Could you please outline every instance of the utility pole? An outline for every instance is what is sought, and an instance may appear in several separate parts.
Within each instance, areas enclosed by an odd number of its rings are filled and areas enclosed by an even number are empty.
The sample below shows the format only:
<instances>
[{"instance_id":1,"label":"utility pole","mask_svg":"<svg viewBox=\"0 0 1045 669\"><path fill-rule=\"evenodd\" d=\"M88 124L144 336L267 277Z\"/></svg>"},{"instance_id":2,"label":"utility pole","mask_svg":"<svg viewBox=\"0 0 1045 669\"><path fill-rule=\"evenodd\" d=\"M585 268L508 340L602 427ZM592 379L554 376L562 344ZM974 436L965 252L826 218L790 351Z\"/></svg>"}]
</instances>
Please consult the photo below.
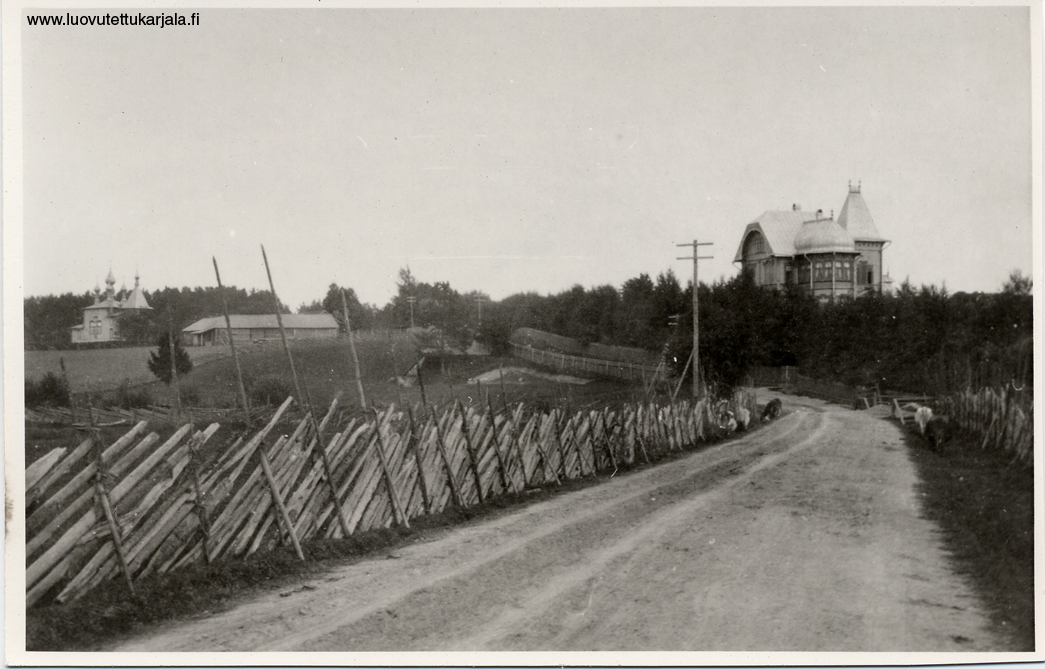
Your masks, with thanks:
<instances>
[{"instance_id":1,"label":"utility pole","mask_svg":"<svg viewBox=\"0 0 1045 669\"><path fill-rule=\"evenodd\" d=\"M481 330L482 321L481 306L485 298L481 296L476 296L474 299L477 305L478 311L478 326Z\"/></svg>"},{"instance_id":2,"label":"utility pole","mask_svg":"<svg viewBox=\"0 0 1045 669\"><path fill-rule=\"evenodd\" d=\"M692 289L693 311L693 352L692 356L693 370L693 400L699 399L700 381L699 350L699 334L698 263L699 259L712 259L712 256L698 256L699 246L713 245L709 242L699 243L695 238L692 243L677 244L678 247L693 247L693 257L679 257L678 260L693 260L693 280Z\"/></svg>"},{"instance_id":3,"label":"utility pole","mask_svg":"<svg viewBox=\"0 0 1045 669\"><path fill-rule=\"evenodd\" d=\"M414 305L416 301L416 297L411 296L406 298L408 302L410 307L410 327L413 328L414 326Z\"/></svg>"}]
</instances>

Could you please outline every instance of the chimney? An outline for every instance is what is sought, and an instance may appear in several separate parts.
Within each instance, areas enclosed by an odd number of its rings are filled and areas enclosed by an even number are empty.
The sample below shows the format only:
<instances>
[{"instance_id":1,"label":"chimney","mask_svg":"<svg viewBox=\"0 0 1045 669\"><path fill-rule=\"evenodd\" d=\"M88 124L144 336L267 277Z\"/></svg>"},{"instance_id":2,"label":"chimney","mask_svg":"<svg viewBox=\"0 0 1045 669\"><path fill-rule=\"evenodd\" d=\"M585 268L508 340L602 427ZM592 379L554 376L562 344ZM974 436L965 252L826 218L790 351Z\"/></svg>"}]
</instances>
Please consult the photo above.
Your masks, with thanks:
<instances>
[{"instance_id":1,"label":"chimney","mask_svg":"<svg viewBox=\"0 0 1045 669\"><path fill-rule=\"evenodd\" d=\"M800 211L801 209L801 205L796 203L792 205L792 211Z\"/></svg>"},{"instance_id":2,"label":"chimney","mask_svg":"<svg viewBox=\"0 0 1045 669\"><path fill-rule=\"evenodd\" d=\"M823 211L822 209L818 209L816 213L817 220L818 218L819 220L822 216Z\"/></svg>"}]
</instances>

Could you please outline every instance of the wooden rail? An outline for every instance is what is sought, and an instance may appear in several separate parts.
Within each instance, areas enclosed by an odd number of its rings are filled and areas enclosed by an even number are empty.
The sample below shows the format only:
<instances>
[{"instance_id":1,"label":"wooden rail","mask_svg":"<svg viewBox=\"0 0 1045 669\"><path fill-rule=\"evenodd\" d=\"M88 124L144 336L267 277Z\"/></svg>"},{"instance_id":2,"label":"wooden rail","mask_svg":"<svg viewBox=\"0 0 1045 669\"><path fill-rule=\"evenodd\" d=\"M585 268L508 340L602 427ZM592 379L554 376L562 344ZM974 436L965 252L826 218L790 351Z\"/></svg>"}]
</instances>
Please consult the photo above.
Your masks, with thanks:
<instances>
[{"instance_id":1,"label":"wooden rail","mask_svg":"<svg viewBox=\"0 0 1045 669\"><path fill-rule=\"evenodd\" d=\"M512 342L511 346L513 355L536 363L549 366L564 372L573 372L585 374L595 374L629 380L642 380L646 382L662 372L660 367L571 355L522 345Z\"/></svg>"}]
</instances>

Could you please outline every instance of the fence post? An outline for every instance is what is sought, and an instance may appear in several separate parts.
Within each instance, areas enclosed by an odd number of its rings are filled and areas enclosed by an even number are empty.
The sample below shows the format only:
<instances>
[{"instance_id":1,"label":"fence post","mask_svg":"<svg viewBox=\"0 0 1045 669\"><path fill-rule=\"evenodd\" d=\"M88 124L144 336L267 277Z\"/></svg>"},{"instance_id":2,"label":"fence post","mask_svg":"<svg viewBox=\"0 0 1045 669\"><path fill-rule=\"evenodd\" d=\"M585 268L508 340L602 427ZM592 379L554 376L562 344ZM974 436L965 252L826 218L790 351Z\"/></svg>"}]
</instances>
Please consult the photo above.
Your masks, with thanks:
<instances>
[{"instance_id":1,"label":"fence post","mask_svg":"<svg viewBox=\"0 0 1045 669\"><path fill-rule=\"evenodd\" d=\"M436 443L446 470L448 484L451 490L452 497L456 505L460 508L464 508L464 504L457 486L452 467L445 449L445 445L438 417L433 406L430 410L435 423L436 437Z\"/></svg>"},{"instance_id":2,"label":"fence post","mask_svg":"<svg viewBox=\"0 0 1045 669\"><path fill-rule=\"evenodd\" d=\"M458 411L461 417L462 423L461 429L465 442L470 464L473 474L477 491L479 502L482 503L486 500L482 489L482 481L478 469L478 464L468 428L468 420L462 404L459 400L456 403Z\"/></svg>"},{"instance_id":3,"label":"fence post","mask_svg":"<svg viewBox=\"0 0 1045 669\"><path fill-rule=\"evenodd\" d=\"M487 396L492 434L492 442L498 465L503 489L506 493L511 492L511 488L505 463L500 450L500 446L492 400L488 391Z\"/></svg>"},{"instance_id":4,"label":"fence post","mask_svg":"<svg viewBox=\"0 0 1045 669\"><path fill-rule=\"evenodd\" d=\"M342 287L340 293L346 327L346 331L349 342L351 355L354 367L357 389L362 410L366 410L366 403L363 385L361 379L360 366L354 342L353 333L350 323L349 314L344 290Z\"/></svg>"},{"instance_id":5,"label":"fence post","mask_svg":"<svg viewBox=\"0 0 1045 669\"><path fill-rule=\"evenodd\" d=\"M294 526L284 503L279 493L278 486L272 471L271 467L263 442L259 442L258 449L261 465L272 496L273 501L277 509L278 517L284 524L289 535L296 554L302 562L306 560L295 532Z\"/></svg>"},{"instance_id":6,"label":"fence post","mask_svg":"<svg viewBox=\"0 0 1045 669\"><path fill-rule=\"evenodd\" d=\"M412 407L407 407L409 423L408 444L408 448L412 446L414 453L418 469L418 483L422 494L422 498L426 514L431 514L431 504L423 464L423 457L420 451L420 443L415 434L415 422Z\"/></svg>"},{"instance_id":7,"label":"fence post","mask_svg":"<svg viewBox=\"0 0 1045 669\"><path fill-rule=\"evenodd\" d=\"M93 418L93 404L88 406L92 410L90 431L93 439L96 457L95 492L101 504L117 555L119 564L132 597L137 597L123 545L119 526L110 502L105 485L105 481L108 476L108 472L104 458L100 431L95 425Z\"/></svg>"},{"instance_id":8,"label":"fence post","mask_svg":"<svg viewBox=\"0 0 1045 669\"><path fill-rule=\"evenodd\" d=\"M380 462L393 511L398 523L404 527L409 528L409 523L404 510L397 491L394 484L394 479L389 468L386 452L386 446L382 429L382 422L376 409L374 411L375 425L375 429L378 439L377 448ZM392 410L388 410L389 416Z\"/></svg>"},{"instance_id":9,"label":"fence post","mask_svg":"<svg viewBox=\"0 0 1045 669\"><path fill-rule=\"evenodd\" d=\"M200 476L200 470L203 464L198 451L198 445L203 432L198 432L190 438L189 443L195 497L194 508L199 520L203 538L203 556L206 563L211 564L209 545L210 526L209 520L201 489Z\"/></svg>"}]
</instances>

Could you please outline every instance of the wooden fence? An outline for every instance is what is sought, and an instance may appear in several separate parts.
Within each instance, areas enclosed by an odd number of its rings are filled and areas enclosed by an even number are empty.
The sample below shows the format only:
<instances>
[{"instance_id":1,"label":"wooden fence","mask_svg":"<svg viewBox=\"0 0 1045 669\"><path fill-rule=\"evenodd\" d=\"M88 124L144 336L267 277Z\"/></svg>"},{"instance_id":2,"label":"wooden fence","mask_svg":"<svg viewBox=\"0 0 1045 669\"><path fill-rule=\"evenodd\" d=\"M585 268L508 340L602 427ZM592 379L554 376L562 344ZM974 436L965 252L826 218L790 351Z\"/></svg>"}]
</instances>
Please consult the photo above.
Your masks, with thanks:
<instances>
[{"instance_id":1,"label":"wooden fence","mask_svg":"<svg viewBox=\"0 0 1045 669\"><path fill-rule=\"evenodd\" d=\"M83 427L93 424L101 426L125 424L134 425L143 420L155 425L170 425L175 423L235 420L242 418L242 410L231 408L200 408L184 407L179 417L172 408L157 406L129 409L114 407L103 408L93 407L43 407L25 410L25 420L32 422L79 426ZM261 406L251 410L252 421L262 421L273 413L274 408L270 406Z\"/></svg>"},{"instance_id":2,"label":"wooden fence","mask_svg":"<svg viewBox=\"0 0 1045 669\"><path fill-rule=\"evenodd\" d=\"M664 373L660 367L570 355L563 353L533 348L512 342L511 346L513 355L536 363L552 367L563 372L573 372L595 374L628 380L641 380L647 383L653 378Z\"/></svg>"},{"instance_id":3,"label":"wooden fence","mask_svg":"<svg viewBox=\"0 0 1045 669\"><path fill-rule=\"evenodd\" d=\"M122 577L132 592L135 579L199 562L246 555L280 545L292 545L303 560L302 542L315 538L336 538L394 524L408 526L411 518L444 510L450 505L466 507L499 495L646 462L721 436L710 403L634 404L610 409L538 412L520 404L510 411L456 404L438 411L413 408L339 414L336 399L319 425L307 414L299 422L282 420L293 401L288 397L261 431L237 438L212 461L201 460L200 449L220 427L216 422L201 431L186 423L161 445L143 420L106 448L94 431L70 453L58 448L32 464L26 470L26 603L73 600L103 581ZM757 415L753 392L742 392L732 399Z\"/></svg>"},{"instance_id":4,"label":"wooden fence","mask_svg":"<svg viewBox=\"0 0 1045 669\"><path fill-rule=\"evenodd\" d=\"M1029 466L1033 464L1034 452L1034 425L1033 414L1020 406L1019 400L993 388L984 388L975 392L969 390L939 398L932 403L935 413L947 415L959 429L981 440L981 448L997 448L1009 453L1017 460Z\"/></svg>"}]
</instances>

